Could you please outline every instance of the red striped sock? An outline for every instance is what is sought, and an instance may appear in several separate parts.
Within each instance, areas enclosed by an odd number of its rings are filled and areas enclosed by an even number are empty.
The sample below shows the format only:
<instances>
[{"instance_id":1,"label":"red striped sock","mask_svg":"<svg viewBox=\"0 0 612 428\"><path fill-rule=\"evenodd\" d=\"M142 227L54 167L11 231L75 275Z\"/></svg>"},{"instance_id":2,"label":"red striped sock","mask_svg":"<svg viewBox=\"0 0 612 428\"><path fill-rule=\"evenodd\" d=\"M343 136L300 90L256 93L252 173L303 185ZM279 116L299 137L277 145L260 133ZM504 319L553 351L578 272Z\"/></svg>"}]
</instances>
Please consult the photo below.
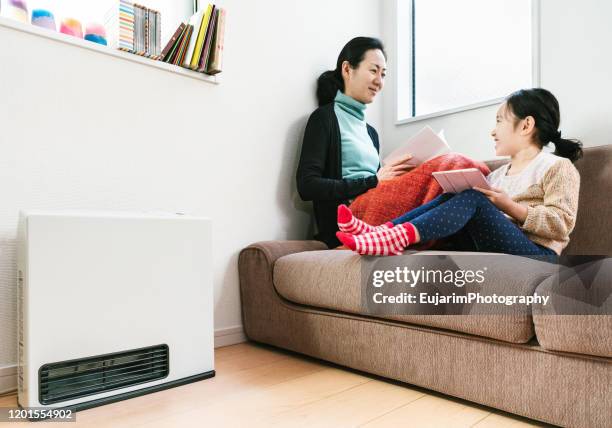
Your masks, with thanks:
<instances>
[{"instance_id":1,"label":"red striped sock","mask_svg":"<svg viewBox=\"0 0 612 428\"><path fill-rule=\"evenodd\" d=\"M338 231L336 235L343 244L352 250L363 255L379 255L383 256L394 255L401 255L406 247L408 247L410 243L415 241L415 227L410 223L404 223L391 228L387 228L360 235L352 235Z\"/></svg>"},{"instance_id":2,"label":"red striped sock","mask_svg":"<svg viewBox=\"0 0 612 428\"><path fill-rule=\"evenodd\" d=\"M342 232L354 235L359 235L393 227L393 225L390 221L379 226L372 226L354 216L351 211L346 205L342 204L338 208L337 218L339 229Z\"/></svg>"}]
</instances>

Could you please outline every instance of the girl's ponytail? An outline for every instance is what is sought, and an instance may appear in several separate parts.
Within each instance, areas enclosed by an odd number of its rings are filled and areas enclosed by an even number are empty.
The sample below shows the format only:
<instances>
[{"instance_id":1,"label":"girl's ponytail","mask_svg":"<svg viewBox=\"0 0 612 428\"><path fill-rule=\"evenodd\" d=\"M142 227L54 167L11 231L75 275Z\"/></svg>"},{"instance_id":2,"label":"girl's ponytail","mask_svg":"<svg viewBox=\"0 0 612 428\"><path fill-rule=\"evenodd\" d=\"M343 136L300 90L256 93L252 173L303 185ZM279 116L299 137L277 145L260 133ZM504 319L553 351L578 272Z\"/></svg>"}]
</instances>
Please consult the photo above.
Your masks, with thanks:
<instances>
[{"instance_id":1,"label":"girl's ponytail","mask_svg":"<svg viewBox=\"0 0 612 428\"><path fill-rule=\"evenodd\" d=\"M322 106L330 103L334 101L338 90L344 91L344 82L340 72L338 69L327 71L321 74L317 81L317 89L316 94L319 106Z\"/></svg>"},{"instance_id":2,"label":"girl's ponytail","mask_svg":"<svg viewBox=\"0 0 612 428\"><path fill-rule=\"evenodd\" d=\"M551 142L555 144L555 155L567 158L574 162L582 157L582 144L579 140L562 138L561 133L558 129L560 124L560 110L558 101L554 95L549 91L541 88L535 88L531 89L524 89L514 92L506 98L506 103L512 112L517 118L522 120L529 116L534 117L536 130L535 139L537 144L542 148Z\"/></svg>"},{"instance_id":3,"label":"girl's ponytail","mask_svg":"<svg viewBox=\"0 0 612 428\"><path fill-rule=\"evenodd\" d=\"M583 157L582 143L578 140L574 139L565 139L561 137L561 133L559 130L552 140L551 140L555 146L555 150L554 154L562 157L567 158L574 162Z\"/></svg>"}]
</instances>

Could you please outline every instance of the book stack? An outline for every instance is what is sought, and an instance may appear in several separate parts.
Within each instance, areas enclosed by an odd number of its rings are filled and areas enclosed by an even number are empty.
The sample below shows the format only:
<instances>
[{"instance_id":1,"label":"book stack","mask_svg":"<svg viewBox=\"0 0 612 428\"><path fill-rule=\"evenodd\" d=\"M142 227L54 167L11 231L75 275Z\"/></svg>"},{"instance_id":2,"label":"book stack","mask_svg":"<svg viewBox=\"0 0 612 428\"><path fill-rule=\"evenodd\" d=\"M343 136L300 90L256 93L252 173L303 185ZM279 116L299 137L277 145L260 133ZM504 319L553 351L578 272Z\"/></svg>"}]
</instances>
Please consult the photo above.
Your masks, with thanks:
<instances>
[{"instance_id":1,"label":"book stack","mask_svg":"<svg viewBox=\"0 0 612 428\"><path fill-rule=\"evenodd\" d=\"M181 23L161 53L160 60L199 72L214 75L222 71L223 48L226 13L225 9L209 4L206 8L199 11L195 14L185 23Z\"/></svg>"},{"instance_id":2,"label":"book stack","mask_svg":"<svg viewBox=\"0 0 612 428\"><path fill-rule=\"evenodd\" d=\"M112 7L107 13L105 17L105 27L107 31L107 37L108 45L116 49L133 52L134 48L134 4L124 0L119 0L119 4Z\"/></svg>"},{"instance_id":3,"label":"book stack","mask_svg":"<svg viewBox=\"0 0 612 428\"><path fill-rule=\"evenodd\" d=\"M147 8L147 7L124 0L119 0L118 5L114 5L107 13L105 19L105 26L107 30L109 46L122 50L155 59L159 59L161 52L161 15L158 11Z\"/></svg>"}]
</instances>

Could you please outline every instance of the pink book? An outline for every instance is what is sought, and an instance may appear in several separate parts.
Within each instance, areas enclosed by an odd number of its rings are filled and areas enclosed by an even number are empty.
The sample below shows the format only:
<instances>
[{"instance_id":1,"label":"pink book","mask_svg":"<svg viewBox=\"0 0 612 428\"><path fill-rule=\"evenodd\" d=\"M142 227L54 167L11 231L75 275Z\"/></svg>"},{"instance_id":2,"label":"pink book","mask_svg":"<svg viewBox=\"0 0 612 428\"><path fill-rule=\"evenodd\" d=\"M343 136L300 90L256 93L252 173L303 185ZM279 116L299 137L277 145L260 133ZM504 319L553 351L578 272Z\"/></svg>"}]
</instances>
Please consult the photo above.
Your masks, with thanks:
<instances>
[{"instance_id":1,"label":"pink book","mask_svg":"<svg viewBox=\"0 0 612 428\"><path fill-rule=\"evenodd\" d=\"M432 175L440 185L442 188L444 193L458 193L476 187L487 189L491 188L482 172L476 168L467 168L469 169L454 170L437 172L433 172Z\"/></svg>"}]
</instances>

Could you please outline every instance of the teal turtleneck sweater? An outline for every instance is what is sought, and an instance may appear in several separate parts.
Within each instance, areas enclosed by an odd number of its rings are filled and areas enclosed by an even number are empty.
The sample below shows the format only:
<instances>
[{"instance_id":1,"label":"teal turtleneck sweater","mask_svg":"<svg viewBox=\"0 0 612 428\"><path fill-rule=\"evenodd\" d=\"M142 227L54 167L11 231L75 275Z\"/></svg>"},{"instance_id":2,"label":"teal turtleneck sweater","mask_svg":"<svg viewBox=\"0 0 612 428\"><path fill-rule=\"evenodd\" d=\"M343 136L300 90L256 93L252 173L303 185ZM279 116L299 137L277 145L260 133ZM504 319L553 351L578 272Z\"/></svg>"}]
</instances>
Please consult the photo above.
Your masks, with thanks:
<instances>
[{"instance_id":1,"label":"teal turtleneck sweater","mask_svg":"<svg viewBox=\"0 0 612 428\"><path fill-rule=\"evenodd\" d=\"M367 127L365 119L365 113L366 105L357 101L351 97L346 95L340 91L338 91L334 101L334 110L338 120L341 139L342 177L351 179L368 177L376 174L379 163L379 156L367 131Z\"/></svg>"}]
</instances>

